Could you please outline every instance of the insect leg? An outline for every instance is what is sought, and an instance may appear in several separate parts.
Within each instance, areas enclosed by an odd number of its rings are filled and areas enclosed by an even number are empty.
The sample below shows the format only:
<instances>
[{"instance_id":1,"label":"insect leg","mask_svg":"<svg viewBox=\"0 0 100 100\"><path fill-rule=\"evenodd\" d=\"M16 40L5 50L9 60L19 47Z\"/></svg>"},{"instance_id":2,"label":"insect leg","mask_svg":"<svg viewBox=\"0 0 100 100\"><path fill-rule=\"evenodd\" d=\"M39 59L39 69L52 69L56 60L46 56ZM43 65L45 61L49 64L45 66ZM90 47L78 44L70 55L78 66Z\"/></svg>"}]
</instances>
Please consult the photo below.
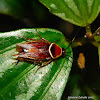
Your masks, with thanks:
<instances>
[{"instance_id":1,"label":"insect leg","mask_svg":"<svg viewBox=\"0 0 100 100\"><path fill-rule=\"evenodd\" d=\"M16 65L21 61L17 60Z\"/></svg>"},{"instance_id":2,"label":"insect leg","mask_svg":"<svg viewBox=\"0 0 100 100\"><path fill-rule=\"evenodd\" d=\"M36 70L34 74L36 74L37 71L42 67L43 67L48 64L53 60L51 58L49 61L45 62L45 63L40 65L40 67Z\"/></svg>"},{"instance_id":3,"label":"insect leg","mask_svg":"<svg viewBox=\"0 0 100 100\"><path fill-rule=\"evenodd\" d=\"M34 75L35 75L37 71L41 68L41 66L35 71Z\"/></svg>"},{"instance_id":4,"label":"insect leg","mask_svg":"<svg viewBox=\"0 0 100 100\"><path fill-rule=\"evenodd\" d=\"M60 69L60 67L57 63L57 59L55 59L56 66L57 65Z\"/></svg>"},{"instance_id":5,"label":"insect leg","mask_svg":"<svg viewBox=\"0 0 100 100\"><path fill-rule=\"evenodd\" d=\"M48 64L53 60L51 59L40 66L42 66L42 67Z\"/></svg>"}]
</instances>

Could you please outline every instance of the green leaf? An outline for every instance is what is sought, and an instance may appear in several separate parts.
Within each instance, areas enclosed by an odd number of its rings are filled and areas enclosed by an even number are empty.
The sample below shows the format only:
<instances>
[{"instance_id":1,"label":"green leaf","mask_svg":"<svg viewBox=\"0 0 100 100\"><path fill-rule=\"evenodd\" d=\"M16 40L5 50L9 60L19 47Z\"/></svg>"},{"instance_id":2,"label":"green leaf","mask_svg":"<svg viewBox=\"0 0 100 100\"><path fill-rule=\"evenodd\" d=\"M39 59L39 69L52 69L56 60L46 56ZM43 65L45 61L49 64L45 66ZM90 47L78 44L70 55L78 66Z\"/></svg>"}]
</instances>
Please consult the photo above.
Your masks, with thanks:
<instances>
[{"instance_id":1,"label":"green leaf","mask_svg":"<svg viewBox=\"0 0 100 100\"><path fill-rule=\"evenodd\" d=\"M94 21L98 15L100 11L100 0L56 0L58 1L54 0L38 0L45 5L50 11L50 12L59 17L67 21L72 23L73 24L80 26L85 26L92 23Z\"/></svg>"},{"instance_id":2,"label":"green leaf","mask_svg":"<svg viewBox=\"0 0 100 100\"><path fill-rule=\"evenodd\" d=\"M10 15L17 17L19 17L23 16L25 9L26 0L0 0L0 13Z\"/></svg>"},{"instance_id":3,"label":"green leaf","mask_svg":"<svg viewBox=\"0 0 100 100\"><path fill-rule=\"evenodd\" d=\"M99 61L99 67L100 65L100 47L99 45L98 49Z\"/></svg>"},{"instance_id":4,"label":"green leaf","mask_svg":"<svg viewBox=\"0 0 100 100\"><path fill-rule=\"evenodd\" d=\"M100 42L100 35L95 35L94 38L97 42Z\"/></svg>"},{"instance_id":5,"label":"green leaf","mask_svg":"<svg viewBox=\"0 0 100 100\"><path fill-rule=\"evenodd\" d=\"M70 46L66 51L69 56L58 58L57 63L60 66L58 67L54 61L38 70L36 74L34 75L35 72L39 66L25 62L19 62L18 65L17 65L13 63L17 61L12 59L13 58L12 55L16 54L16 45L14 44L24 42L22 38L18 37L21 36L31 38L40 39L36 32L36 29L23 29L15 31L2 33L0 35L0 100L6 100L11 99L22 100L22 99L26 100L30 99L35 100L56 100L60 100L62 94L65 86L67 82L69 74L71 69L72 63L72 50ZM69 45L64 36L62 33L56 30L52 29L47 29L39 28L37 30L40 36L52 42L55 42L56 41L56 43L63 48L67 48L68 46ZM57 41L55 40L59 40L60 41Z\"/></svg>"}]
</instances>

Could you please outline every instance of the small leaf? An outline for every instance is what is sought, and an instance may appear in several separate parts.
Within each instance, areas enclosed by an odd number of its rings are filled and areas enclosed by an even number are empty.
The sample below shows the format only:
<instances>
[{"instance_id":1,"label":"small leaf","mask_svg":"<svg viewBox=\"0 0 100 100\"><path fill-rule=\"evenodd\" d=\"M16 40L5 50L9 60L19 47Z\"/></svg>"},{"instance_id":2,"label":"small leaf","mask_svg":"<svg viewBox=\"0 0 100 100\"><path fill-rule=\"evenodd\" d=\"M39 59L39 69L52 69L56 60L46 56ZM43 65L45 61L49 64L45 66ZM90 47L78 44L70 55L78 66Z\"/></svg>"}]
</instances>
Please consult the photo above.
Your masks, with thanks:
<instances>
[{"instance_id":1,"label":"small leaf","mask_svg":"<svg viewBox=\"0 0 100 100\"><path fill-rule=\"evenodd\" d=\"M98 42L100 42L100 35L96 35L95 37L94 35L94 39Z\"/></svg>"},{"instance_id":2,"label":"small leaf","mask_svg":"<svg viewBox=\"0 0 100 100\"><path fill-rule=\"evenodd\" d=\"M71 59L72 55L72 50L70 46L66 51L66 52L71 52L67 54L69 55L64 58L62 57L57 60L57 64L60 66L58 67L54 61L38 70L35 76L34 74L35 72L39 66L25 62L19 62L18 65L17 65L13 63L17 61L12 59L13 58L12 55L16 54L16 45L14 44L18 43L25 42L20 36L31 38L40 39L36 32L36 29L23 29L15 31L2 33L0 35L0 100L11 100L9 99L23 100L21 99L28 100L30 99L35 100L51 100L49 99L56 100L60 100L62 94L65 86L67 82L69 74L71 69L72 63L71 64L72 59ZM64 36L62 33L56 30L52 29L45 29L41 28L37 30L40 36L52 42L55 42L56 40L60 40L56 42L56 43L63 48L67 48L68 46L69 45Z\"/></svg>"},{"instance_id":3,"label":"small leaf","mask_svg":"<svg viewBox=\"0 0 100 100\"><path fill-rule=\"evenodd\" d=\"M67 21L79 26L85 26L92 23L96 18L98 15L100 11L100 0L56 0L58 1L54 0L38 0L45 5L50 11L50 12L59 17Z\"/></svg>"}]
</instances>

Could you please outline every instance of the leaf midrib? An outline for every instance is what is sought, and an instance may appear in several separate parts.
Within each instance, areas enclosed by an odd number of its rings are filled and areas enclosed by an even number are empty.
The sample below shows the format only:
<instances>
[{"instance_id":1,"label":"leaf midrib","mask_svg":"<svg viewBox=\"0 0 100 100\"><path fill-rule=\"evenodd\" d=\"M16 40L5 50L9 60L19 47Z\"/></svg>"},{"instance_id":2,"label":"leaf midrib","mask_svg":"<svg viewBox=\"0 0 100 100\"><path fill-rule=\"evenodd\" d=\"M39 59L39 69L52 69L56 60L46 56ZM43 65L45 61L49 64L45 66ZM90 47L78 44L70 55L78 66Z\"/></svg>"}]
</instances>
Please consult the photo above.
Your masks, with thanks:
<instances>
[{"instance_id":1,"label":"leaf midrib","mask_svg":"<svg viewBox=\"0 0 100 100\"><path fill-rule=\"evenodd\" d=\"M65 60L64 58L62 62L62 67L59 68L52 78L48 85L43 92L39 99L40 100L42 100L45 96L47 92L53 83L56 79L58 75L63 67Z\"/></svg>"}]
</instances>

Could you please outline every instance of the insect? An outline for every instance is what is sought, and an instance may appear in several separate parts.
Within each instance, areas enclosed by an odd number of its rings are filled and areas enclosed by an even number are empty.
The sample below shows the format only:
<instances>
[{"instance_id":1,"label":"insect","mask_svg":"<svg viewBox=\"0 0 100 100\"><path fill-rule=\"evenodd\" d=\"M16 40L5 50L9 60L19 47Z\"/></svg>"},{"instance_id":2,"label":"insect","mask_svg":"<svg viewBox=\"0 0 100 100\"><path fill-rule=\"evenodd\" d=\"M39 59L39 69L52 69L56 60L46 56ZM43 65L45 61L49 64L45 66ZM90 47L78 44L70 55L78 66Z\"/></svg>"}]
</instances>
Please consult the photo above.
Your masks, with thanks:
<instances>
[{"instance_id":1,"label":"insect","mask_svg":"<svg viewBox=\"0 0 100 100\"><path fill-rule=\"evenodd\" d=\"M40 66L37 70L42 67L48 64L54 60L55 60L60 57L64 55L65 55L65 50L67 49L62 48L54 42L55 43L52 43L49 41L41 37L38 33L37 31L37 34L40 38L40 40L35 39L25 38L27 40L31 40L31 41L23 43L20 43L16 44L16 49L18 52L18 54L13 55L18 57L14 59L16 59L17 60L17 65L18 63L18 62L23 61L31 63L39 64Z\"/></svg>"}]
</instances>

